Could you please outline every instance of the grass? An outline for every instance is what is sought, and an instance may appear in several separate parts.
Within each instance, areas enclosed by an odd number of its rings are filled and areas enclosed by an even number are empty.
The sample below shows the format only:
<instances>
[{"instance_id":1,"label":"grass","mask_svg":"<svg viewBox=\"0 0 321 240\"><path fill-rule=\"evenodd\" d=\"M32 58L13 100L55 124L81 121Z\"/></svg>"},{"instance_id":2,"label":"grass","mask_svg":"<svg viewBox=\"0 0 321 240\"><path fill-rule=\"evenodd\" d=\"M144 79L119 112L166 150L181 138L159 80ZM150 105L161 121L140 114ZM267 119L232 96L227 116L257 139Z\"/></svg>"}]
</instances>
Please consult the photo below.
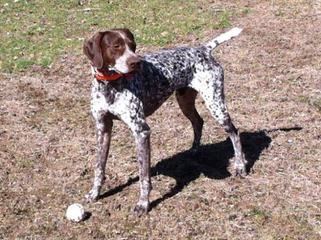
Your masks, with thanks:
<instances>
[{"instance_id":1,"label":"grass","mask_svg":"<svg viewBox=\"0 0 321 240\"><path fill-rule=\"evenodd\" d=\"M47 0L43 1L38 0L32 1L23 0L13 1L0 0L1 11L0 20L1 24L0 35L0 72L17 72L26 70L34 64L48 68L57 57L67 52L81 52L84 37L92 34L95 30L119 27L127 27L133 30L139 44L149 46L163 46L175 43L179 40L176 36L185 36L191 34L197 37L206 29L221 28L229 27L231 14L227 9L216 14L212 9L210 5L206 6L197 1L180 1L164 0L158 1L154 0L148 1L143 0L133 1L126 0L108 1L85 1L82 6L75 0L51 1Z\"/></svg>"},{"instance_id":2,"label":"grass","mask_svg":"<svg viewBox=\"0 0 321 240\"><path fill-rule=\"evenodd\" d=\"M300 96L299 99L301 102L306 103L311 106L318 110L320 113L321 111L321 98L318 96Z\"/></svg>"},{"instance_id":3,"label":"grass","mask_svg":"<svg viewBox=\"0 0 321 240\"><path fill-rule=\"evenodd\" d=\"M218 16L219 21L217 25L218 28L223 28L230 27L231 25L230 17L231 13L228 11L224 9Z\"/></svg>"},{"instance_id":4,"label":"grass","mask_svg":"<svg viewBox=\"0 0 321 240\"><path fill-rule=\"evenodd\" d=\"M315 97L313 98L309 101L309 104L314 107L320 112L321 112L321 98L319 97Z\"/></svg>"},{"instance_id":5,"label":"grass","mask_svg":"<svg viewBox=\"0 0 321 240\"><path fill-rule=\"evenodd\" d=\"M256 207L255 207L249 212L249 216L253 217L257 223L262 225L267 221L269 217L268 213L267 213L263 210L260 209Z\"/></svg>"}]
</instances>

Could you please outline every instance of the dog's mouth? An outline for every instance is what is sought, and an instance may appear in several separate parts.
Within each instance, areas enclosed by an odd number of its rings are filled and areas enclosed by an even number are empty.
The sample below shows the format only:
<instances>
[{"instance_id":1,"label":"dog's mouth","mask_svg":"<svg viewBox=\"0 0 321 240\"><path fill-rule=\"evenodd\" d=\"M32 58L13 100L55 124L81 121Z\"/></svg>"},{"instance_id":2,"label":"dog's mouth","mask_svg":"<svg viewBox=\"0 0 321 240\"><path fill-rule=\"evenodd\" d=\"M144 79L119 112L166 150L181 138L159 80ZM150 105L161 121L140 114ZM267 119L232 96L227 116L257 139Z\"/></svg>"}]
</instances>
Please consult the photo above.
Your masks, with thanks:
<instances>
[{"instance_id":1,"label":"dog's mouth","mask_svg":"<svg viewBox=\"0 0 321 240\"><path fill-rule=\"evenodd\" d=\"M130 65L129 64L127 71L123 71L118 69L114 66L109 66L104 69L106 72L111 73L116 73L122 75L129 74L133 74L140 71L140 67L141 65L140 61L134 63Z\"/></svg>"},{"instance_id":2,"label":"dog's mouth","mask_svg":"<svg viewBox=\"0 0 321 240\"><path fill-rule=\"evenodd\" d=\"M135 54L131 55L133 56L125 57L119 57L119 58L115 60L115 64L109 66L109 69L114 71L120 74L125 74L132 73L138 70L140 66L141 58L141 57Z\"/></svg>"},{"instance_id":3,"label":"dog's mouth","mask_svg":"<svg viewBox=\"0 0 321 240\"><path fill-rule=\"evenodd\" d=\"M123 72L118 70L114 68L112 69L110 69L109 72L119 74L121 75L132 74L136 72L137 72L138 69L132 69L129 71Z\"/></svg>"}]
</instances>

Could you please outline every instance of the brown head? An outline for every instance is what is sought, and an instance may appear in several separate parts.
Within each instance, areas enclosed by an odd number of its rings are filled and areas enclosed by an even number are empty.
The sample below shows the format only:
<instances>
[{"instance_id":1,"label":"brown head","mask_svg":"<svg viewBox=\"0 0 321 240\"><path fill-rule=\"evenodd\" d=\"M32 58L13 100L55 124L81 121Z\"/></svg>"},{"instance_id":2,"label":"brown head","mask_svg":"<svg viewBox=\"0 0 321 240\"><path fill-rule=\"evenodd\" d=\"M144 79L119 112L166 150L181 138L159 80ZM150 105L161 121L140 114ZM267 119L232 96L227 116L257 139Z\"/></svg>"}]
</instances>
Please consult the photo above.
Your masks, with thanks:
<instances>
[{"instance_id":1,"label":"brown head","mask_svg":"<svg viewBox=\"0 0 321 240\"><path fill-rule=\"evenodd\" d=\"M139 56L135 54L136 46L133 34L127 29L113 29L108 31L100 32L96 33L93 37L85 41L83 48L84 53L88 58L91 62L93 67L95 67L99 70L110 68L120 73L128 73L136 70L140 61Z\"/></svg>"}]
</instances>

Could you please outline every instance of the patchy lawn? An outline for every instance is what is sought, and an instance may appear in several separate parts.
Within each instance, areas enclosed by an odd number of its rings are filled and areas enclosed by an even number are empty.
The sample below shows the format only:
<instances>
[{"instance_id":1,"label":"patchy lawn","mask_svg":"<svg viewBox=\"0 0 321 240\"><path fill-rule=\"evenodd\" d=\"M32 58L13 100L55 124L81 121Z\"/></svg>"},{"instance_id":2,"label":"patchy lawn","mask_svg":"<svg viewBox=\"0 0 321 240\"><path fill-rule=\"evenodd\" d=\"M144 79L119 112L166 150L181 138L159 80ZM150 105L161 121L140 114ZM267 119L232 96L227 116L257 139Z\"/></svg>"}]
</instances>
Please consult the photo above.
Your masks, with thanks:
<instances>
[{"instance_id":1,"label":"patchy lawn","mask_svg":"<svg viewBox=\"0 0 321 240\"><path fill-rule=\"evenodd\" d=\"M193 39L203 35L205 29L216 29L230 26L230 20L233 16L246 14L246 8L232 11L228 9L223 5L213 9L209 3L203 3L199 1L173 1L169 0L155 1L140 0L136 1L114 1L64 0L60 1L44 0L29 1L25 0L5 1L1 0L0 20L1 24L0 35L1 40L0 47L0 70L7 72L18 72L28 70L31 65L38 65L46 68L50 67L56 57L67 52L73 52L80 53L85 36L89 36L98 29L104 29L116 27L126 27L133 29L138 42L147 46L163 46L185 40L186 36Z\"/></svg>"}]
</instances>

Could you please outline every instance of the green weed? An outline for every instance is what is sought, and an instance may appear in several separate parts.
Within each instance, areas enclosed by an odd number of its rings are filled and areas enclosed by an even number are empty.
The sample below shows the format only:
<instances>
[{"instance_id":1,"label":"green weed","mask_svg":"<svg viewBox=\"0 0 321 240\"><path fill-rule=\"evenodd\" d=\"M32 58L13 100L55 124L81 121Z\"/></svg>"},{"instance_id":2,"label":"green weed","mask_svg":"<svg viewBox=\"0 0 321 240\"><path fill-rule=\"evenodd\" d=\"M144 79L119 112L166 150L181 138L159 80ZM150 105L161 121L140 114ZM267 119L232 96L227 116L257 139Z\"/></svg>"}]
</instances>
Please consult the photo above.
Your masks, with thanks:
<instances>
[{"instance_id":1,"label":"green weed","mask_svg":"<svg viewBox=\"0 0 321 240\"><path fill-rule=\"evenodd\" d=\"M225 28L231 26L231 22L230 19L231 13L229 11L225 10L224 10L218 15L218 19L217 28Z\"/></svg>"}]
</instances>

